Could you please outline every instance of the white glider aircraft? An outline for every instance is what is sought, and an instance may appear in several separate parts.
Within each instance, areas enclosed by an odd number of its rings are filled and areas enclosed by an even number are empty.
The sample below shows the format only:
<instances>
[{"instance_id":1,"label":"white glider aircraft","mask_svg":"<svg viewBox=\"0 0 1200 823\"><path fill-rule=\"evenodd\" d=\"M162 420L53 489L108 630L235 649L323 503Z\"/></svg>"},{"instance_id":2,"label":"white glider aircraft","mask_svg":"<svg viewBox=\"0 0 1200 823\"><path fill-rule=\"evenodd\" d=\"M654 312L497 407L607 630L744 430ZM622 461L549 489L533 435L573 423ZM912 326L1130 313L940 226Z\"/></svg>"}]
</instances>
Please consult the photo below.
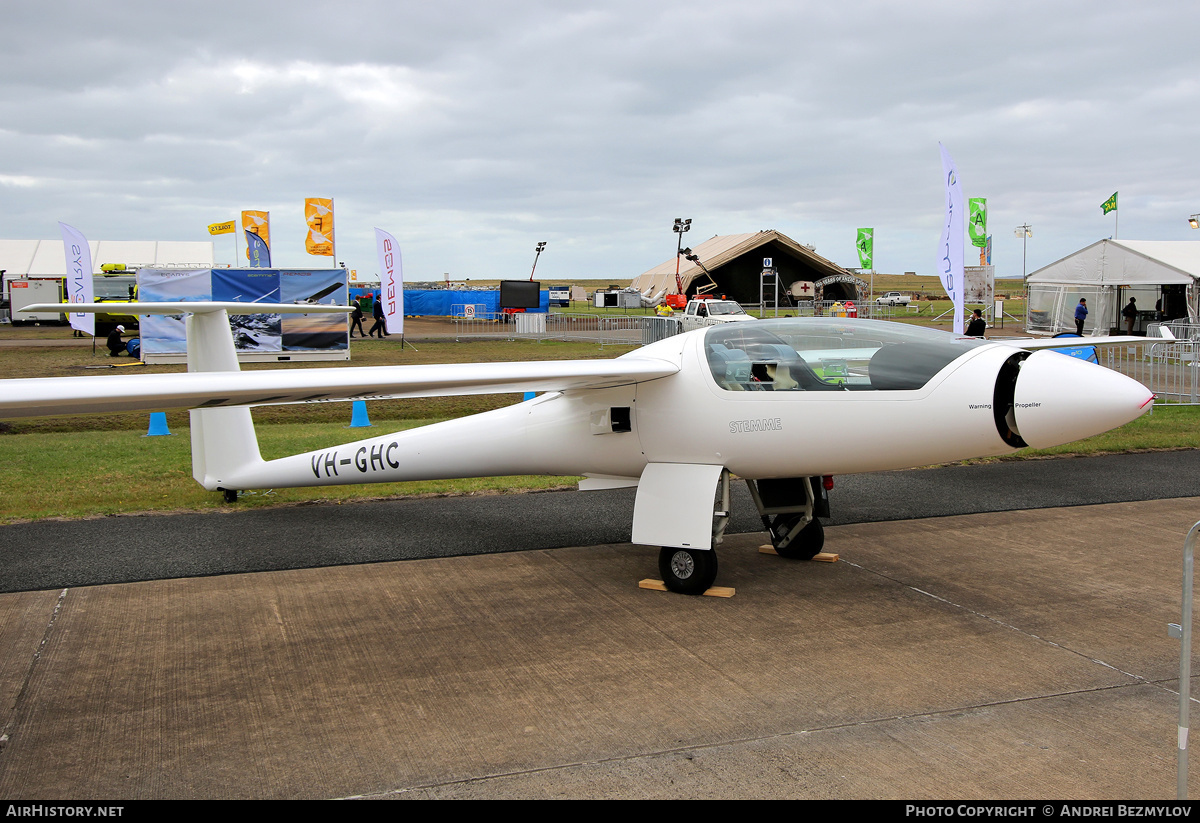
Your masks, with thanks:
<instances>
[{"instance_id":1,"label":"white glider aircraft","mask_svg":"<svg viewBox=\"0 0 1200 823\"><path fill-rule=\"evenodd\" d=\"M138 314L188 314L188 374L0 380L0 418L137 410L190 408L194 478L206 488L236 500L238 490L523 474L582 475L581 489L637 486L631 540L661 548L659 565L665 584L674 591L697 595L709 587L718 573L715 551L729 518L730 474L744 478L779 555L811 559L824 544L820 516L826 516L833 475L905 468L1065 443L1121 426L1149 410L1154 395L1140 383L1106 368L1041 348L1125 342L1128 338L1003 342L967 338L897 323L829 318L794 318L721 325L674 336L612 360L329 368L240 372L227 314L263 312L263 304L138 304ZM523 391L546 393L507 408L268 462L261 459L249 407L255 405ZM272 306L279 313L335 313L349 308L307 304ZM75 304L71 311L105 311L103 304Z\"/></svg>"}]
</instances>

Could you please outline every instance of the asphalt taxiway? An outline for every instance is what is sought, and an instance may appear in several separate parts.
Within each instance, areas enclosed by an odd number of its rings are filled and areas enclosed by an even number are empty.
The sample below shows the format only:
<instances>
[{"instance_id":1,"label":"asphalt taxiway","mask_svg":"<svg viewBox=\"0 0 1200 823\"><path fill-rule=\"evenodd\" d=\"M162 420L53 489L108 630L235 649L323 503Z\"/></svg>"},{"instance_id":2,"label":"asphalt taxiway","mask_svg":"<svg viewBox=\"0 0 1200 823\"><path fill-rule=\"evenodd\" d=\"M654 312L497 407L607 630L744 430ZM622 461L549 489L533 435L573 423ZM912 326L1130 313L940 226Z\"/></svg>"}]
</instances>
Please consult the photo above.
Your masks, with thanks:
<instances>
[{"instance_id":1,"label":"asphalt taxiway","mask_svg":"<svg viewBox=\"0 0 1200 823\"><path fill-rule=\"evenodd\" d=\"M230 515L129 518L0 528L0 552L20 554L31 539L64 558L7 578L0 600L0 797L8 799L279 797L589 797L1174 798L1177 641L1166 638L1166 623L1178 620L1182 536L1200 516L1194 452L892 473L839 481L826 548L841 555L837 563L793 562L757 552L763 536L746 530L721 546L718 584L737 588L734 598L692 598L638 589L637 580L653 575L653 551L627 544L629 511L620 495L548 494L446 501L446 514L383 513L391 505L312 507ZM126 582L98 582L121 563L102 563L104 545L157 556ZM450 529L450 542L417 548L414 559L361 559L381 545ZM859 492L904 520L856 517L851 501ZM46 582L69 571L72 556L93 567L96 583ZM257 546L250 520L263 514L275 546ZM364 547L331 526L339 518L365 532ZM112 538L128 521L147 531Z\"/></svg>"}]
</instances>

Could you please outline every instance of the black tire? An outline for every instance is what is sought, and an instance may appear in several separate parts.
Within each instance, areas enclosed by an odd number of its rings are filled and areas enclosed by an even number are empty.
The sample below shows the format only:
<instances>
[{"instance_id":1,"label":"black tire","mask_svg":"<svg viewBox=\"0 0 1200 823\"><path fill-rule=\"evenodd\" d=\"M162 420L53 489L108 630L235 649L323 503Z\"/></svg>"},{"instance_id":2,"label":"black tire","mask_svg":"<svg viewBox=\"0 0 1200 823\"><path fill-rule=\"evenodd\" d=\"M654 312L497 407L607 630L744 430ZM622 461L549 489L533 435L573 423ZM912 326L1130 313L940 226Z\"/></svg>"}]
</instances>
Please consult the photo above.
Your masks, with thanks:
<instances>
[{"instance_id":1,"label":"black tire","mask_svg":"<svg viewBox=\"0 0 1200 823\"><path fill-rule=\"evenodd\" d=\"M823 527L819 519L814 518L808 525L804 527L786 547L780 548L777 540L802 518L801 514L777 515L771 527L772 540L778 555L790 559L810 560L822 551L824 540Z\"/></svg>"},{"instance_id":2,"label":"black tire","mask_svg":"<svg viewBox=\"0 0 1200 823\"><path fill-rule=\"evenodd\" d=\"M678 593L692 595L700 595L710 588L716 577L718 568L715 550L697 550L665 547L660 550L659 569L664 583L669 590Z\"/></svg>"}]
</instances>

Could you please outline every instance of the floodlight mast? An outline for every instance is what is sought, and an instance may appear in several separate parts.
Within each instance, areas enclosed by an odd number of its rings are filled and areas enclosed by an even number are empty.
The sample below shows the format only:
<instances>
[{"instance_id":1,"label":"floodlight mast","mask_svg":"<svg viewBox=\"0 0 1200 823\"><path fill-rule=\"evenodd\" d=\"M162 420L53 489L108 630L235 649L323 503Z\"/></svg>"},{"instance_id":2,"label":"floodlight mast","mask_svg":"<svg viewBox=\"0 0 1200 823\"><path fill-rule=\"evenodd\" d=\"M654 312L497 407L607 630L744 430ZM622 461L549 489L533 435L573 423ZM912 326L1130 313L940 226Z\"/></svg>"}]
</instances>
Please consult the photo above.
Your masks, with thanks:
<instances>
[{"instance_id":1,"label":"floodlight mast","mask_svg":"<svg viewBox=\"0 0 1200 823\"><path fill-rule=\"evenodd\" d=\"M547 245L546 241L538 241L535 251L535 258L529 279L532 283L534 276L536 270L536 266L541 253Z\"/></svg>"},{"instance_id":2,"label":"floodlight mast","mask_svg":"<svg viewBox=\"0 0 1200 823\"><path fill-rule=\"evenodd\" d=\"M681 282L680 273L680 255L682 251L682 237L684 233L690 230L692 219L675 218L673 227L673 231L678 234L677 251L677 255L676 259L677 267L675 276L677 289L677 294L684 295L684 289Z\"/></svg>"},{"instance_id":3,"label":"floodlight mast","mask_svg":"<svg viewBox=\"0 0 1200 823\"><path fill-rule=\"evenodd\" d=\"M1023 288L1026 305L1025 309L1028 322L1028 303L1029 299L1026 275L1027 243L1027 239L1032 236L1032 227L1028 224L1023 224L1015 229L1015 236L1022 239L1023 247L1023 266L1022 270Z\"/></svg>"}]
</instances>

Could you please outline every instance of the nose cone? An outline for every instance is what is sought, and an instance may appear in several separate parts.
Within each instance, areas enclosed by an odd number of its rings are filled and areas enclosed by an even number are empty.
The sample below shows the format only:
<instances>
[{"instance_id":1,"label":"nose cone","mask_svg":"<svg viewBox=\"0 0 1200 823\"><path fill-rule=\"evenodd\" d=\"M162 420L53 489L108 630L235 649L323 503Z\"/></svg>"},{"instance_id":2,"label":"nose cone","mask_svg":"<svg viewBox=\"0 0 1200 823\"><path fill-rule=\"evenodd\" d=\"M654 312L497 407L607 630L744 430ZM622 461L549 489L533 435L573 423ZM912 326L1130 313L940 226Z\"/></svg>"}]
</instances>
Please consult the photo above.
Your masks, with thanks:
<instances>
[{"instance_id":1,"label":"nose cone","mask_svg":"<svg viewBox=\"0 0 1200 823\"><path fill-rule=\"evenodd\" d=\"M1134 420L1150 408L1153 394L1140 383L1113 370L1049 350L1036 351L1022 362L1015 388L1015 423L1020 435L1031 447L1042 448L1069 442L1102 433Z\"/></svg>"}]
</instances>

